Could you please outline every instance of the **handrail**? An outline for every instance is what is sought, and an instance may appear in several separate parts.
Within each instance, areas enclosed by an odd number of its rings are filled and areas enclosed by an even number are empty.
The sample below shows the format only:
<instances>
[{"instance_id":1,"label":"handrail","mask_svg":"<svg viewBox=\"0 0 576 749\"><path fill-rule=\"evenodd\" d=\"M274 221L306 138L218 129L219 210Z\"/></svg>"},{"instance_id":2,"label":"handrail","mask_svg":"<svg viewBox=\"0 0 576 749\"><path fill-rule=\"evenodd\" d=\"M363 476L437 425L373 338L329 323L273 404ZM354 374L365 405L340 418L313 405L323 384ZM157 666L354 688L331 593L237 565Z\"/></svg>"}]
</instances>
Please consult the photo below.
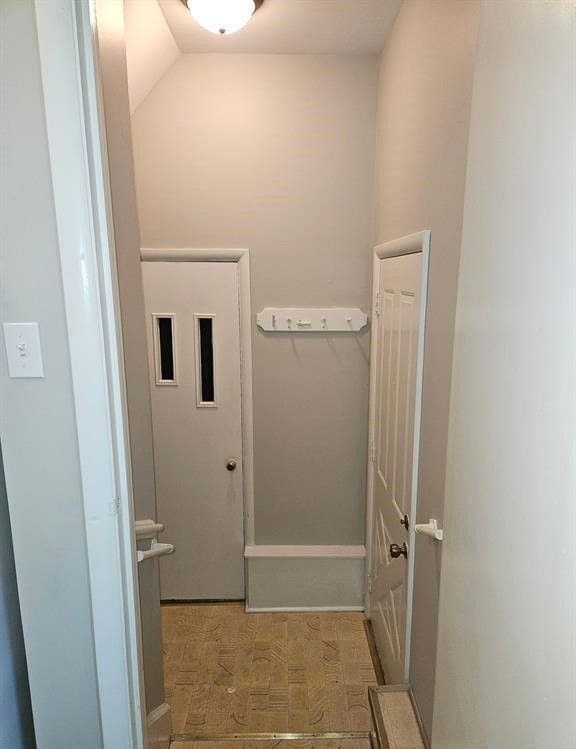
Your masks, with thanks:
<instances>
[{"instance_id":1,"label":"handrail","mask_svg":"<svg viewBox=\"0 0 576 749\"><path fill-rule=\"evenodd\" d=\"M157 542L157 534L164 531L164 525L151 519L144 519L146 520L135 521L135 533L137 541L151 539L151 543L149 549L143 550L137 550L137 562L139 563L149 559L156 558L174 553L175 547L171 544Z\"/></svg>"},{"instance_id":2,"label":"handrail","mask_svg":"<svg viewBox=\"0 0 576 749\"><path fill-rule=\"evenodd\" d=\"M162 533L164 530L164 525L151 519L147 519L143 520L135 521L135 530L136 538L140 539L145 538L154 538L158 533Z\"/></svg>"},{"instance_id":3,"label":"handrail","mask_svg":"<svg viewBox=\"0 0 576 749\"><path fill-rule=\"evenodd\" d=\"M137 561L139 563L148 559L155 558L171 554L175 551L174 545L165 543L159 543L154 539L149 549L144 551L138 550L137 553Z\"/></svg>"}]
</instances>

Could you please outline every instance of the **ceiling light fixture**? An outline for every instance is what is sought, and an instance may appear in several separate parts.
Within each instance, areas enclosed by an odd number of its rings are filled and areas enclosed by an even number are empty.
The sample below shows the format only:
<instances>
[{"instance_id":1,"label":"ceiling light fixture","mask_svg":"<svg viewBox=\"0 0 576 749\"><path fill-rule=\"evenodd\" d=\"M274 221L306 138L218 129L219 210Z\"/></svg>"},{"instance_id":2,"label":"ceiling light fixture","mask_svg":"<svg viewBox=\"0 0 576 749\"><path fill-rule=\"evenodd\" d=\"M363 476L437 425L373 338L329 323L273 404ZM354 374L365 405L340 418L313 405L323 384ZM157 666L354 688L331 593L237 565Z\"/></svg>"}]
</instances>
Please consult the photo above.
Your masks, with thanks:
<instances>
[{"instance_id":1,"label":"ceiling light fixture","mask_svg":"<svg viewBox=\"0 0 576 749\"><path fill-rule=\"evenodd\" d=\"M261 4L263 0L187 0L187 5L191 14L200 26L215 34L226 35L236 32L246 25L255 11Z\"/></svg>"}]
</instances>

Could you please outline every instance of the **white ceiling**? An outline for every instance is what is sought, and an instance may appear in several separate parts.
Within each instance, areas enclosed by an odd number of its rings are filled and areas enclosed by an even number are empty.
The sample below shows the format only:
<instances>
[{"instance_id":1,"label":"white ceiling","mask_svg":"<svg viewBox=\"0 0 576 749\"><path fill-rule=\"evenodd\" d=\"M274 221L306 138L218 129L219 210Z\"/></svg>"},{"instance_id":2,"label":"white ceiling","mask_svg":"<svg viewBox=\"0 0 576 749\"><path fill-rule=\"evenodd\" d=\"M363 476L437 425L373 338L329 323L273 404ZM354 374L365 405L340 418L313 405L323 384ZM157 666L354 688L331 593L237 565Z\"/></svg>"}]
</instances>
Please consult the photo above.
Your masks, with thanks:
<instances>
[{"instance_id":1,"label":"white ceiling","mask_svg":"<svg viewBox=\"0 0 576 749\"><path fill-rule=\"evenodd\" d=\"M157 0L180 51L184 53L239 53L363 54L379 52L383 47L385 38L399 8L401 0L266 0L244 29L229 36L217 36L201 28L194 20L181 0Z\"/></svg>"}]
</instances>

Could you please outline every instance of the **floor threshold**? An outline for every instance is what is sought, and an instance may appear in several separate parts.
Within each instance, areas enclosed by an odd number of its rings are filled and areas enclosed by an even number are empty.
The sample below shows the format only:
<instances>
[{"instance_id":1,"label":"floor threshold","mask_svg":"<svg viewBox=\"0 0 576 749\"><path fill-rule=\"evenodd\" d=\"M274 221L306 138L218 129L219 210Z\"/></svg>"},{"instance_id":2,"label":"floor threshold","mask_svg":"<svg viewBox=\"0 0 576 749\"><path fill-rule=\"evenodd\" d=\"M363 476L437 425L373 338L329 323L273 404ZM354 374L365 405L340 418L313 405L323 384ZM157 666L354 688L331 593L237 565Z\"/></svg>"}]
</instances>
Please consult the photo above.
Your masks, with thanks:
<instances>
[{"instance_id":1,"label":"floor threshold","mask_svg":"<svg viewBox=\"0 0 576 749\"><path fill-rule=\"evenodd\" d=\"M276 740L291 741L314 740L347 740L372 739L372 734L368 731L351 731L349 732L287 733L276 732L205 734L200 735L184 734L177 734L172 736L171 742L229 741L265 741Z\"/></svg>"}]
</instances>

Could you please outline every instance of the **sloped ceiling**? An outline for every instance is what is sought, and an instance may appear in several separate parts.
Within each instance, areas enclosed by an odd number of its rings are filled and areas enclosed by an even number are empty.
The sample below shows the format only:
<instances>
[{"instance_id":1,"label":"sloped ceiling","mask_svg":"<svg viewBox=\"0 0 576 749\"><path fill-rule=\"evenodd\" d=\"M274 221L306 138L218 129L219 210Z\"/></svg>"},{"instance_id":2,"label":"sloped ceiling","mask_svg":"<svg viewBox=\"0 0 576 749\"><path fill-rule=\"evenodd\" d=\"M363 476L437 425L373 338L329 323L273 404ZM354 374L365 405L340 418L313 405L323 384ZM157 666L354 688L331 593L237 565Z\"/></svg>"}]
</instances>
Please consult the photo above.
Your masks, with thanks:
<instances>
[{"instance_id":1,"label":"sloped ceiling","mask_svg":"<svg viewBox=\"0 0 576 749\"><path fill-rule=\"evenodd\" d=\"M203 30L194 20L182 0L125 0L126 45L130 107L132 114L181 53L364 54L375 54L382 50L388 32L397 14L402 0L266 0L245 28L233 35L222 37Z\"/></svg>"},{"instance_id":2,"label":"sloped ceiling","mask_svg":"<svg viewBox=\"0 0 576 749\"><path fill-rule=\"evenodd\" d=\"M162 76L179 56L180 51L156 0L125 0L125 14L126 48L130 109L131 115Z\"/></svg>"},{"instance_id":3,"label":"sloped ceiling","mask_svg":"<svg viewBox=\"0 0 576 749\"><path fill-rule=\"evenodd\" d=\"M159 4L177 43L181 51L186 53L199 52L290 53L313 54L364 54L377 53L382 49L386 35L397 14L402 0L265 0L246 27L233 35L220 37L204 30L196 23L181 0L159 0Z\"/></svg>"}]
</instances>

